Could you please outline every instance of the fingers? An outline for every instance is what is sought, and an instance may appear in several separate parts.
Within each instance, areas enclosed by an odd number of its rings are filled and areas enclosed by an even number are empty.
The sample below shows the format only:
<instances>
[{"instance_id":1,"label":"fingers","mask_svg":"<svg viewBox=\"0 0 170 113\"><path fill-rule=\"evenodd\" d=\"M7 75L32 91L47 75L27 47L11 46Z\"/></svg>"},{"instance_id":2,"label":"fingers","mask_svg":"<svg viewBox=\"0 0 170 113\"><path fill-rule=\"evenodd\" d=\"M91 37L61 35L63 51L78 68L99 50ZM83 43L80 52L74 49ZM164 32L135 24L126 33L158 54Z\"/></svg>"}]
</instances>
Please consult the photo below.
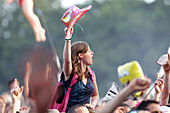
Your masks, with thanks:
<instances>
[{"instance_id":1,"label":"fingers","mask_svg":"<svg viewBox=\"0 0 170 113\"><path fill-rule=\"evenodd\" d=\"M91 104L84 104L84 106L86 106L88 108L94 109L94 106Z\"/></svg>"},{"instance_id":2,"label":"fingers","mask_svg":"<svg viewBox=\"0 0 170 113\"><path fill-rule=\"evenodd\" d=\"M32 67L30 62L26 62L25 71L26 75L30 75L32 72Z\"/></svg>"},{"instance_id":3,"label":"fingers","mask_svg":"<svg viewBox=\"0 0 170 113\"><path fill-rule=\"evenodd\" d=\"M64 30L65 34L67 31L67 26Z\"/></svg>"},{"instance_id":4,"label":"fingers","mask_svg":"<svg viewBox=\"0 0 170 113\"><path fill-rule=\"evenodd\" d=\"M18 96L18 94L19 90L20 90L18 86L16 86L12 88L10 92L10 93L15 95Z\"/></svg>"},{"instance_id":5,"label":"fingers","mask_svg":"<svg viewBox=\"0 0 170 113\"><path fill-rule=\"evenodd\" d=\"M170 65L170 54L168 54L168 62L167 60L169 67Z\"/></svg>"},{"instance_id":6,"label":"fingers","mask_svg":"<svg viewBox=\"0 0 170 113\"><path fill-rule=\"evenodd\" d=\"M24 88L24 86L21 86L20 89L20 93L22 93Z\"/></svg>"},{"instance_id":7,"label":"fingers","mask_svg":"<svg viewBox=\"0 0 170 113\"><path fill-rule=\"evenodd\" d=\"M22 94L24 87L22 85L19 89L19 85L17 79L15 77L14 82L14 86L11 90L11 92L10 90L11 94L14 94L15 96L19 96L17 95Z\"/></svg>"},{"instance_id":8,"label":"fingers","mask_svg":"<svg viewBox=\"0 0 170 113\"><path fill-rule=\"evenodd\" d=\"M69 28L66 27L64 30L65 33L68 32L71 34L72 34L74 30L73 27Z\"/></svg>"},{"instance_id":9,"label":"fingers","mask_svg":"<svg viewBox=\"0 0 170 113\"><path fill-rule=\"evenodd\" d=\"M170 63L168 63L164 65L163 66L165 72L169 72L170 70Z\"/></svg>"},{"instance_id":10,"label":"fingers","mask_svg":"<svg viewBox=\"0 0 170 113\"><path fill-rule=\"evenodd\" d=\"M157 80L159 77L159 73L157 73Z\"/></svg>"},{"instance_id":11,"label":"fingers","mask_svg":"<svg viewBox=\"0 0 170 113\"><path fill-rule=\"evenodd\" d=\"M18 86L18 82L16 78L14 80L14 87Z\"/></svg>"},{"instance_id":12,"label":"fingers","mask_svg":"<svg viewBox=\"0 0 170 113\"><path fill-rule=\"evenodd\" d=\"M151 79L145 78L146 79L137 78L133 81L135 82L132 82L131 86L132 84L132 88L133 86L136 91L142 90L145 90L150 87L151 81Z\"/></svg>"},{"instance_id":13,"label":"fingers","mask_svg":"<svg viewBox=\"0 0 170 113\"><path fill-rule=\"evenodd\" d=\"M161 79L157 79L155 82L154 86L157 92L160 92L162 90L163 86L163 80Z\"/></svg>"}]
</instances>

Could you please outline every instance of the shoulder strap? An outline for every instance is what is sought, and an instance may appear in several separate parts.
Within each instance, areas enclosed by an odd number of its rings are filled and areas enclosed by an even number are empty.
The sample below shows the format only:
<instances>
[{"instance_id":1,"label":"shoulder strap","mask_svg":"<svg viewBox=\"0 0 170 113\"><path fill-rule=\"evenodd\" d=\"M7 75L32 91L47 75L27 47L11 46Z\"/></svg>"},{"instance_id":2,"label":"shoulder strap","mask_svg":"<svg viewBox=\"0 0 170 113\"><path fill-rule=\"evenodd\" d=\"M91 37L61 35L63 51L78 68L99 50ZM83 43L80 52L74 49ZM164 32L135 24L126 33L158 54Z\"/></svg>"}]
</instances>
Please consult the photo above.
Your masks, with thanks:
<instances>
[{"instance_id":1,"label":"shoulder strap","mask_svg":"<svg viewBox=\"0 0 170 113\"><path fill-rule=\"evenodd\" d=\"M92 76L92 81L94 81L94 77L95 75L92 69L89 67L89 72Z\"/></svg>"},{"instance_id":2,"label":"shoulder strap","mask_svg":"<svg viewBox=\"0 0 170 113\"><path fill-rule=\"evenodd\" d=\"M61 107L59 108L60 110L58 111L62 110L60 111L65 112L69 98L69 95L74 84L76 84L78 77L78 76L74 71L74 74L69 87L67 91L61 104Z\"/></svg>"},{"instance_id":3,"label":"shoulder strap","mask_svg":"<svg viewBox=\"0 0 170 113\"><path fill-rule=\"evenodd\" d=\"M65 95L63 100L59 109L59 111L65 112L68 102L70 93L72 88L74 84L76 84L78 77L77 73L74 72L74 74L69 87ZM92 76L92 82L94 79L94 73L91 68L89 68L89 72Z\"/></svg>"}]
</instances>

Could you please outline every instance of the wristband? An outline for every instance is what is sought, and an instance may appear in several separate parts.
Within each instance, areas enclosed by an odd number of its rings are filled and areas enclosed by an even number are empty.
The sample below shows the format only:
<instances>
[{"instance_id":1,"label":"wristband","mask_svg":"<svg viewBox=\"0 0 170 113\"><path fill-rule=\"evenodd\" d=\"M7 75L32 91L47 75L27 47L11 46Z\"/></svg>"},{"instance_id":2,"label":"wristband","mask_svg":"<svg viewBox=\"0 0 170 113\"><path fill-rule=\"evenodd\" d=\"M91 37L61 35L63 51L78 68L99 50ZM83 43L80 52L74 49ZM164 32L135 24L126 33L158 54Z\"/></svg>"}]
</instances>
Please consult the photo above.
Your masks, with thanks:
<instances>
[{"instance_id":1,"label":"wristband","mask_svg":"<svg viewBox=\"0 0 170 113\"><path fill-rule=\"evenodd\" d=\"M72 38L68 39L64 39L67 40L71 40Z\"/></svg>"}]
</instances>

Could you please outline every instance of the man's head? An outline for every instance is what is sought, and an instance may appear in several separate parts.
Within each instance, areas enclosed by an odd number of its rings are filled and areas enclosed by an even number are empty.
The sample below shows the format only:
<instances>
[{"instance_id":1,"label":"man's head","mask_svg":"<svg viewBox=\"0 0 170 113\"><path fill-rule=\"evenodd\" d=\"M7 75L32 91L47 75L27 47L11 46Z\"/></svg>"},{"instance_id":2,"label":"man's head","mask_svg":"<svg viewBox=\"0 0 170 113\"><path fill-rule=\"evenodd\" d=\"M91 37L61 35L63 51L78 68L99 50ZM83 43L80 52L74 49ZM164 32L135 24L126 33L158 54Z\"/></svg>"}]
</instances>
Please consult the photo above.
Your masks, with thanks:
<instances>
[{"instance_id":1,"label":"man's head","mask_svg":"<svg viewBox=\"0 0 170 113\"><path fill-rule=\"evenodd\" d=\"M68 113L89 113L88 109L86 109L88 108L82 105L78 105L80 104L76 105L75 105L71 107L68 111Z\"/></svg>"},{"instance_id":2,"label":"man's head","mask_svg":"<svg viewBox=\"0 0 170 113\"><path fill-rule=\"evenodd\" d=\"M123 113L121 112L125 113L129 112L131 110L129 106L127 104L123 103L121 105L117 107L117 109L112 113Z\"/></svg>"},{"instance_id":3,"label":"man's head","mask_svg":"<svg viewBox=\"0 0 170 113\"><path fill-rule=\"evenodd\" d=\"M152 113L161 113L160 108L160 106L158 102L154 100L145 100L147 101L142 101L137 108L137 110L147 110L151 112Z\"/></svg>"}]
</instances>

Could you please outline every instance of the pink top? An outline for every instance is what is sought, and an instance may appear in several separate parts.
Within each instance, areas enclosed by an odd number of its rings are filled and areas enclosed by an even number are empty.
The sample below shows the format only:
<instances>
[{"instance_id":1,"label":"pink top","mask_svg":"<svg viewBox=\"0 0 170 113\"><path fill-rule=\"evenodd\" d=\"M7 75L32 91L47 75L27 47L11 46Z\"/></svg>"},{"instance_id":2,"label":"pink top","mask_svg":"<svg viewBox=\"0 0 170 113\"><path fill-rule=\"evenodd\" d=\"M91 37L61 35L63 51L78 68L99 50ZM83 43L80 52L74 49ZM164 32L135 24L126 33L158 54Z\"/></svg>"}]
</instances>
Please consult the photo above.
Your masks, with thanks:
<instances>
[{"instance_id":1,"label":"pink top","mask_svg":"<svg viewBox=\"0 0 170 113\"><path fill-rule=\"evenodd\" d=\"M18 4L19 4L21 8L22 6L22 4L23 0L19 0ZM32 0L33 2L35 1L33 0Z\"/></svg>"},{"instance_id":2,"label":"pink top","mask_svg":"<svg viewBox=\"0 0 170 113\"><path fill-rule=\"evenodd\" d=\"M22 4L23 0L19 0L19 4L21 8L22 6Z\"/></svg>"}]
</instances>

